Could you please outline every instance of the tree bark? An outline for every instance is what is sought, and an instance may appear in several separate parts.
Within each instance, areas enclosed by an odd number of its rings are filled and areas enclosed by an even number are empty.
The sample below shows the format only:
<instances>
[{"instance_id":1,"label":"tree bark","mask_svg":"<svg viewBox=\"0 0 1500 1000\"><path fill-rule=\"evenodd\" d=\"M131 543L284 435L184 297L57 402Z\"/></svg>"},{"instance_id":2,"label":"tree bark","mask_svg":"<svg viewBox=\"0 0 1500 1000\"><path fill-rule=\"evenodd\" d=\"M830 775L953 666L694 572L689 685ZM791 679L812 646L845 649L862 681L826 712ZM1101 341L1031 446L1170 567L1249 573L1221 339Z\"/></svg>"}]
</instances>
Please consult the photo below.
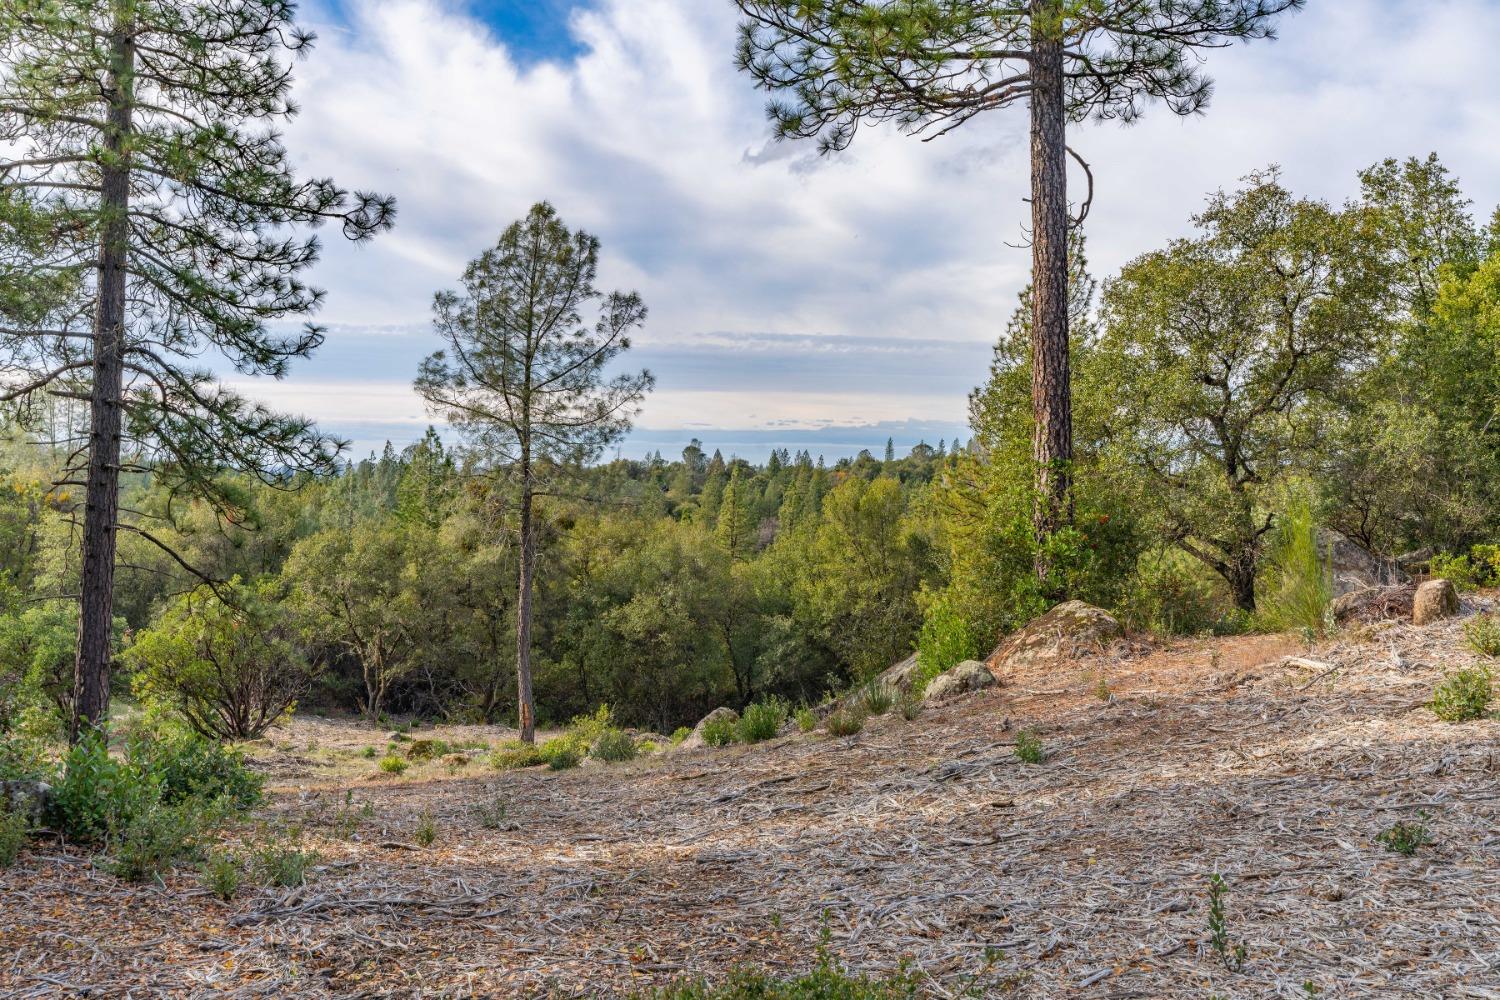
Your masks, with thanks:
<instances>
[{"instance_id":1,"label":"tree bark","mask_svg":"<svg viewBox=\"0 0 1500 1000\"><path fill-rule=\"evenodd\" d=\"M520 564L517 609L517 691L518 725L521 740L526 743L535 743L535 718L531 666L532 595L535 559L535 543L533 529L533 493L530 475L530 464L528 458L523 458L521 471L522 487L520 506Z\"/></svg>"},{"instance_id":2,"label":"tree bark","mask_svg":"<svg viewBox=\"0 0 1500 1000\"><path fill-rule=\"evenodd\" d=\"M1068 218L1063 57L1061 37L1062 0L1032 0L1031 115L1033 290L1031 345L1035 480L1034 527L1038 542L1037 573L1045 583L1050 566L1044 552L1046 539L1072 520L1071 465L1073 456L1068 317Z\"/></svg>"},{"instance_id":3,"label":"tree bark","mask_svg":"<svg viewBox=\"0 0 1500 1000\"><path fill-rule=\"evenodd\" d=\"M75 741L87 728L103 726L108 718L112 656L113 594L117 531L125 332L130 180L128 138L132 125L132 85L134 45L125 26L118 24L111 43L114 66L108 85L109 103L103 139L106 155L101 175L101 233L90 410L90 432L82 548L79 625L75 664L71 736Z\"/></svg>"}]
</instances>

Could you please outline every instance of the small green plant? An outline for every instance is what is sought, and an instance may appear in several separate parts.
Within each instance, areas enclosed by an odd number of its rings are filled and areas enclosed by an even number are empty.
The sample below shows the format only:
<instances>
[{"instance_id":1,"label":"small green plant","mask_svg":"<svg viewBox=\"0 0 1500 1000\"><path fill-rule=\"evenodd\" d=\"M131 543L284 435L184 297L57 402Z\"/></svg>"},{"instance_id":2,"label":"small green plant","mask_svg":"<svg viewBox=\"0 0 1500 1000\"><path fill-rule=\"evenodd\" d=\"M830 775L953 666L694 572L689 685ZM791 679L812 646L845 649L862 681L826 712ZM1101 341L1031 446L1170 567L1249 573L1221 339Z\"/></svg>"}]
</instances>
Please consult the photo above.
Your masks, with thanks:
<instances>
[{"instance_id":1,"label":"small green plant","mask_svg":"<svg viewBox=\"0 0 1500 1000\"><path fill-rule=\"evenodd\" d=\"M891 709L895 702L895 697L891 689L886 685L872 680L863 688L859 699L868 717L883 715Z\"/></svg>"},{"instance_id":2,"label":"small green plant","mask_svg":"<svg viewBox=\"0 0 1500 1000\"><path fill-rule=\"evenodd\" d=\"M199 883L221 901L229 901L236 895L244 880L244 874L242 862L236 855L227 851L213 851L199 866Z\"/></svg>"},{"instance_id":3,"label":"small green plant","mask_svg":"<svg viewBox=\"0 0 1500 1000\"><path fill-rule=\"evenodd\" d=\"M637 755L637 749L632 738L620 729L610 728L600 733L594 740L588 754L595 759L608 762L623 762L633 760Z\"/></svg>"},{"instance_id":4,"label":"small green plant","mask_svg":"<svg viewBox=\"0 0 1500 1000\"><path fill-rule=\"evenodd\" d=\"M787 718L789 710L788 705L780 699L774 698L748 705L738 723L738 738L745 743L755 743L776 737Z\"/></svg>"},{"instance_id":5,"label":"small green plant","mask_svg":"<svg viewBox=\"0 0 1500 1000\"><path fill-rule=\"evenodd\" d=\"M406 751L408 759L415 761L423 761L436 759L451 752L451 747L446 741L439 739L417 739L410 742Z\"/></svg>"},{"instance_id":6,"label":"small green plant","mask_svg":"<svg viewBox=\"0 0 1500 1000\"><path fill-rule=\"evenodd\" d=\"M361 752L361 756L367 759L373 759L377 757L378 751L374 745L364 747Z\"/></svg>"},{"instance_id":7,"label":"small green plant","mask_svg":"<svg viewBox=\"0 0 1500 1000\"><path fill-rule=\"evenodd\" d=\"M186 800L175 804L156 803L131 817L119 834L111 838L113 858L107 867L117 877L130 881L143 882L157 879L180 860L191 858L198 853L200 842L207 828L223 818L225 808L217 804L206 804L198 800Z\"/></svg>"},{"instance_id":8,"label":"small green plant","mask_svg":"<svg viewBox=\"0 0 1500 1000\"><path fill-rule=\"evenodd\" d=\"M343 801L335 812L331 822L335 835L341 839L352 839L362 821L374 815L373 802L365 801L358 809L353 804L353 789L346 789Z\"/></svg>"},{"instance_id":9,"label":"small green plant","mask_svg":"<svg viewBox=\"0 0 1500 1000\"><path fill-rule=\"evenodd\" d=\"M496 770L507 770L533 767L545 762L539 750L535 745L512 740L497 747L490 754L490 763Z\"/></svg>"},{"instance_id":10,"label":"small green plant","mask_svg":"<svg viewBox=\"0 0 1500 1000\"><path fill-rule=\"evenodd\" d=\"M0 869L8 868L14 864L29 834L30 824L28 818L23 813L0 809Z\"/></svg>"},{"instance_id":11,"label":"small green plant","mask_svg":"<svg viewBox=\"0 0 1500 1000\"><path fill-rule=\"evenodd\" d=\"M1094 694L1097 699L1101 701L1108 702L1114 698L1114 694L1108 683L1107 679L1101 671L1096 680L1094 690Z\"/></svg>"},{"instance_id":12,"label":"small green plant","mask_svg":"<svg viewBox=\"0 0 1500 1000\"><path fill-rule=\"evenodd\" d=\"M1228 928L1225 900L1228 894L1228 889L1219 873L1213 873L1209 880L1209 906L1208 925L1210 946L1230 971L1237 972L1242 969L1247 955L1247 948L1242 944L1232 942Z\"/></svg>"},{"instance_id":13,"label":"small green plant","mask_svg":"<svg viewBox=\"0 0 1500 1000\"><path fill-rule=\"evenodd\" d=\"M501 796L497 795L491 799L475 804L472 810L481 827L487 829L502 829L508 824L509 810L508 802Z\"/></svg>"},{"instance_id":14,"label":"small green plant","mask_svg":"<svg viewBox=\"0 0 1500 1000\"><path fill-rule=\"evenodd\" d=\"M1493 676L1489 669L1476 667L1457 671L1448 677L1435 689L1431 709L1438 718L1448 722L1464 722L1482 719L1487 714L1492 695L1491 691Z\"/></svg>"},{"instance_id":15,"label":"small green plant","mask_svg":"<svg viewBox=\"0 0 1500 1000\"><path fill-rule=\"evenodd\" d=\"M828 715L824 721L825 727L830 736L839 737L852 737L863 730L866 718L861 706L849 705L835 710Z\"/></svg>"},{"instance_id":16,"label":"small green plant","mask_svg":"<svg viewBox=\"0 0 1500 1000\"><path fill-rule=\"evenodd\" d=\"M1376 838L1377 843L1393 853L1408 857L1414 856L1421 848L1434 842L1430 828L1426 824L1427 814L1423 812L1416 821L1400 821L1380 832Z\"/></svg>"},{"instance_id":17,"label":"small green plant","mask_svg":"<svg viewBox=\"0 0 1500 1000\"><path fill-rule=\"evenodd\" d=\"M409 768L409 761L405 758L393 754L389 754L379 760L378 768L383 772L399 776Z\"/></svg>"},{"instance_id":18,"label":"small green plant","mask_svg":"<svg viewBox=\"0 0 1500 1000\"><path fill-rule=\"evenodd\" d=\"M738 719L727 715L710 719L703 725L702 734L705 744L711 747L723 747L735 742L738 735Z\"/></svg>"},{"instance_id":19,"label":"small green plant","mask_svg":"<svg viewBox=\"0 0 1500 1000\"><path fill-rule=\"evenodd\" d=\"M661 747L655 740L645 739L637 747L637 751L641 754L655 754L661 751Z\"/></svg>"},{"instance_id":20,"label":"small green plant","mask_svg":"<svg viewBox=\"0 0 1500 1000\"><path fill-rule=\"evenodd\" d=\"M1333 598L1332 580L1327 560L1319 548L1316 516L1311 499L1297 496L1280 518L1267 562L1265 592L1259 603L1259 615L1266 628L1275 631L1295 631L1311 637L1323 634L1331 624L1330 609Z\"/></svg>"},{"instance_id":21,"label":"small green plant","mask_svg":"<svg viewBox=\"0 0 1500 1000\"><path fill-rule=\"evenodd\" d=\"M426 848L436 842L438 832L434 819L429 810L424 809L419 816L418 822L413 833L413 839L420 846Z\"/></svg>"},{"instance_id":22,"label":"small green plant","mask_svg":"<svg viewBox=\"0 0 1500 1000\"><path fill-rule=\"evenodd\" d=\"M691 735L692 731L690 727L683 726L676 729L671 735L670 740L673 746L679 745L687 739Z\"/></svg>"},{"instance_id":23,"label":"small green plant","mask_svg":"<svg viewBox=\"0 0 1500 1000\"><path fill-rule=\"evenodd\" d=\"M1045 754L1040 736L1033 729L1024 729L1017 733L1014 746L1015 755L1021 762L1034 765L1042 763L1045 758Z\"/></svg>"},{"instance_id":24,"label":"small green plant","mask_svg":"<svg viewBox=\"0 0 1500 1000\"><path fill-rule=\"evenodd\" d=\"M1315 998L1321 996L1323 990L1310 980L1304 980L1301 985L1301 989L1304 996L1308 998Z\"/></svg>"},{"instance_id":25,"label":"small green plant","mask_svg":"<svg viewBox=\"0 0 1500 1000\"><path fill-rule=\"evenodd\" d=\"M299 830L284 837L274 839L261 846L255 857L255 868L260 878L270 885L285 888L297 887L306 884L308 871L316 862L316 854L299 847Z\"/></svg>"},{"instance_id":26,"label":"small green plant","mask_svg":"<svg viewBox=\"0 0 1500 1000\"><path fill-rule=\"evenodd\" d=\"M543 744L539 751L541 759L554 771L566 770L577 767L582 762L582 754L573 741L564 736Z\"/></svg>"},{"instance_id":27,"label":"small green plant","mask_svg":"<svg viewBox=\"0 0 1500 1000\"><path fill-rule=\"evenodd\" d=\"M912 721L920 714L924 706L924 702L920 694L914 689L907 689L902 692L897 700L897 709L904 720Z\"/></svg>"},{"instance_id":28,"label":"small green plant","mask_svg":"<svg viewBox=\"0 0 1500 1000\"><path fill-rule=\"evenodd\" d=\"M1483 614L1470 619L1465 625L1465 635L1470 646L1481 655L1491 658L1500 657L1500 616L1493 614Z\"/></svg>"},{"instance_id":29,"label":"small green plant","mask_svg":"<svg viewBox=\"0 0 1500 1000\"><path fill-rule=\"evenodd\" d=\"M811 708L804 706L797 709L794 717L800 733L809 733L816 729L819 720L816 714Z\"/></svg>"}]
</instances>

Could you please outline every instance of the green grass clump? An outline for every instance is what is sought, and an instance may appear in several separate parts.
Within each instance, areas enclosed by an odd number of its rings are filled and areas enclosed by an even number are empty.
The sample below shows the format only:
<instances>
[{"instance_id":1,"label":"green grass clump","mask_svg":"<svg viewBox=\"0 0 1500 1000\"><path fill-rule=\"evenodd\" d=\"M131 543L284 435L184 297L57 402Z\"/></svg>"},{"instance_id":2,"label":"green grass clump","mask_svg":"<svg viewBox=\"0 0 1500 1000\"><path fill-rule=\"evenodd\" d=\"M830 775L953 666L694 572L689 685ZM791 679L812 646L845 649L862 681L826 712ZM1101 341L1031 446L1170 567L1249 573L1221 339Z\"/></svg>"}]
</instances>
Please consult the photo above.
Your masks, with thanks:
<instances>
[{"instance_id":1,"label":"green grass clump","mask_svg":"<svg viewBox=\"0 0 1500 1000\"><path fill-rule=\"evenodd\" d=\"M225 851L214 851L199 866L199 883L217 898L226 902L234 898L244 881L244 871L240 859L232 853Z\"/></svg>"},{"instance_id":2,"label":"green grass clump","mask_svg":"<svg viewBox=\"0 0 1500 1000\"><path fill-rule=\"evenodd\" d=\"M887 685L872 681L863 688L859 699L865 711L868 716L877 716L886 714L895 705L895 695Z\"/></svg>"},{"instance_id":3,"label":"green grass clump","mask_svg":"<svg viewBox=\"0 0 1500 1000\"><path fill-rule=\"evenodd\" d=\"M413 833L413 839L421 847L430 847L437 839L437 828L434 820L429 810L424 809L421 813Z\"/></svg>"},{"instance_id":4,"label":"green grass clump","mask_svg":"<svg viewBox=\"0 0 1500 1000\"><path fill-rule=\"evenodd\" d=\"M800 733L809 733L816 729L819 720L815 712L810 708L804 706L797 709L794 717Z\"/></svg>"},{"instance_id":5,"label":"green grass clump","mask_svg":"<svg viewBox=\"0 0 1500 1000\"><path fill-rule=\"evenodd\" d=\"M923 697L914 689L908 689L901 693L896 702L897 708L903 719L907 721L912 721L920 714L924 706Z\"/></svg>"},{"instance_id":6,"label":"green grass clump","mask_svg":"<svg viewBox=\"0 0 1500 1000\"><path fill-rule=\"evenodd\" d=\"M500 745L491 752L489 759L492 766L498 770L507 770L531 767L546 763L537 746L519 741L510 741Z\"/></svg>"},{"instance_id":7,"label":"green grass clump","mask_svg":"<svg viewBox=\"0 0 1500 1000\"><path fill-rule=\"evenodd\" d=\"M703 727L702 734L705 744L711 747L723 747L734 743L739 736L738 719L730 716L722 716L708 721Z\"/></svg>"},{"instance_id":8,"label":"green grass clump","mask_svg":"<svg viewBox=\"0 0 1500 1000\"><path fill-rule=\"evenodd\" d=\"M507 825L509 816L509 802L504 798L498 795L490 799L476 804L471 808L481 827L485 829L502 829Z\"/></svg>"},{"instance_id":9,"label":"green grass clump","mask_svg":"<svg viewBox=\"0 0 1500 1000\"><path fill-rule=\"evenodd\" d=\"M1330 611L1333 598L1332 579L1325 559L1318 546L1316 516L1307 498L1297 498L1281 517L1266 568L1264 592L1258 603L1261 625L1271 631L1297 631L1313 635L1322 635L1331 624Z\"/></svg>"},{"instance_id":10,"label":"green grass clump","mask_svg":"<svg viewBox=\"0 0 1500 1000\"><path fill-rule=\"evenodd\" d=\"M828 715L824 722L825 727L830 736L841 737L847 737L857 735L864 728L866 717L862 707L858 705L851 705L837 709Z\"/></svg>"},{"instance_id":11,"label":"green grass clump","mask_svg":"<svg viewBox=\"0 0 1500 1000\"><path fill-rule=\"evenodd\" d=\"M284 838L273 839L260 847L255 856L255 871L268 884L276 887L289 888L306 884L308 871L317 861L315 853L303 849L297 844L297 839L294 835Z\"/></svg>"},{"instance_id":12,"label":"green grass clump","mask_svg":"<svg viewBox=\"0 0 1500 1000\"><path fill-rule=\"evenodd\" d=\"M1470 646L1481 655L1492 658L1500 657L1500 618L1493 614L1475 616L1465 624L1465 635Z\"/></svg>"},{"instance_id":13,"label":"green grass clump","mask_svg":"<svg viewBox=\"0 0 1500 1000\"><path fill-rule=\"evenodd\" d=\"M30 824L26 816L18 812L0 810L0 869L9 868L16 860L28 837Z\"/></svg>"},{"instance_id":14,"label":"green grass clump","mask_svg":"<svg viewBox=\"0 0 1500 1000\"><path fill-rule=\"evenodd\" d=\"M1039 764L1044 760L1045 756L1040 737L1034 730L1024 729L1017 734L1014 747L1014 751L1017 758L1024 763L1031 764Z\"/></svg>"},{"instance_id":15,"label":"green grass clump","mask_svg":"<svg viewBox=\"0 0 1500 1000\"><path fill-rule=\"evenodd\" d=\"M561 737L544 743L539 750L542 759L554 772L577 767L581 762L583 756L575 742L567 737Z\"/></svg>"},{"instance_id":16,"label":"green grass clump","mask_svg":"<svg viewBox=\"0 0 1500 1000\"><path fill-rule=\"evenodd\" d=\"M1442 720L1455 723L1478 720L1486 716L1491 699L1492 674L1488 669L1475 667L1458 671L1447 678L1435 689L1431 709Z\"/></svg>"},{"instance_id":17,"label":"green grass clump","mask_svg":"<svg viewBox=\"0 0 1500 1000\"><path fill-rule=\"evenodd\" d=\"M692 731L690 727L683 726L676 729L671 735L670 740L673 746L679 745L687 739L691 735Z\"/></svg>"},{"instance_id":18,"label":"green grass clump","mask_svg":"<svg viewBox=\"0 0 1500 1000\"><path fill-rule=\"evenodd\" d=\"M1397 822L1377 835L1376 842L1390 851L1408 857L1414 856L1419 849L1433 842L1432 833L1424 821L1427 817L1423 813L1420 820Z\"/></svg>"},{"instance_id":19,"label":"green grass clump","mask_svg":"<svg viewBox=\"0 0 1500 1000\"><path fill-rule=\"evenodd\" d=\"M738 738L745 743L755 743L773 738L778 734L788 715L789 709L786 703L779 699L773 698L765 701L757 702L747 706L738 723Z\"/></svg>"},{"instance_id":20,"label":"green grass clump","mask_svg":"<svg viewBox=\"0 0 1500 1000\"><path fill-rule=\"evenodd\" d=\"M624 762L636 759L637 749L632 738L620 729L610 728L600 733L594 740L589 750L589 755L597 760L608 762Z\"/></svg>"},{"instance_id":21,"label":"green grass clump","mask_svg":"<svg viewBox=\"0 0 1500 1000\"><path fill-rule=\"evenodd\" d=\"M389 754L379 760L378 767L383 772L396 775L402 775L410 766L407 759L393 754Z\"/></svg>"},{"instance_id":22,"label":"green grass clump","mask_svg":"<svg viewBox=\"0 0 1500 1000\"><path fill-rule=\"evenodd\" d=\"M364 747L361 752L361 756L367 759L373 759L377 757L378 751L374 745Z\"/></svg>"}]
</instances>

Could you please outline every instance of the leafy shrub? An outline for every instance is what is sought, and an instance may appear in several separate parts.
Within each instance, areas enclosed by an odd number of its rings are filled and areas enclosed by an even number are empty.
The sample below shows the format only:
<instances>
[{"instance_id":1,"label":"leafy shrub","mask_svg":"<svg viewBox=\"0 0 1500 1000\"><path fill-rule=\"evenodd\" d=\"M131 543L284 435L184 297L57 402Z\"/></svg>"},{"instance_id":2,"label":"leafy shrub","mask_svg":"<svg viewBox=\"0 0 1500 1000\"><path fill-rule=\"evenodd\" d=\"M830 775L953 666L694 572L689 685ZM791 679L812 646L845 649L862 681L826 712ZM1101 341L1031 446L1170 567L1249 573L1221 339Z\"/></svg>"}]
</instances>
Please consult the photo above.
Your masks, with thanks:
<instances>
[{"instance_id":1,"label":"leafy shrub","mask_svg":"<svg viewBox=\"0 0 1500 1000\"><path fill-rule=\"evenodd\" d=\"M1267 564L1263 592L1258 601L1258 616L1265 627L1273 631L1299 631L1319 635L1329 627L1332 598L1332 582L1326 560L1318 547L1316 518L1307 499L1296 499L1282 516Z\"/></svg>"},{"instance_id":2,"label":"leafy shrub","mask_svg":"<svg viewBox=\"0 0 1500 1000\"><path fill-rule=\"evenodd\" d=\"M1034 730L1024 729L1017 733L1014 746L1014 751L1017 758L1024 763L1031 764L1038 764L1042 762L1045 756L1040 737Z\"/></svg>"},{"instance_id":3,"label":"leafy shrub","mask_svg":"<svg viewBox=\"0 0 1500 1000\"><path fill-rule=\"evenodd\" d=\"M544 743L539 750L542 760L554 771L567 770L578 766L582 760L582 755L574 741L566 737L561 737Z\"/></svg>"},{"instance_id":4,"label":"leafy shrub","mask_svg":"<svg viewBox=\"0 0 1500 1000\"><path fill-rule=\"evenodd\" d=\"M912 680L913 687L919 694L932 679L964 660L973 658L979 653L979 645L972 631L947 594L932 603L926 610L918 638L917 670Z\"/></svg>"},{"instance_id":5,"label":"leafy shrub","mask_svg":"<svg viewBox=\"0 0 1500 1000\"><path fill-rule=\"evenodd\" d=\"M496 770L506 770L533 767L545 762L536 745L513 741L502 744L490 753L490 763Z\"/></svg>"},{"instance_id":6,"label":"leafy shrub","mask_svg":"<svg viewBox=\"0 0 1500 1000\"><path fill-rule=\"evenodd\" d=\"M673 745L679 745L683 742L691 735L692 731L690 727L682 726L677 729L672 733L670 738Z\"/></svg>"},{"instance_id":7,"label":"leafy shrub","mask_svg":"<svg viewBox=\"0 0 1500 1000\"><path fill-rule=\"evenodd\" d=\"M1476 545L1466 554L1439 553L1432 559L1429 567L1432 576L1448 579L1459 589L1470 590L1481 587L1491 587L1500 585L1500 546L1490 545Z\"/></svg>"},{"instance_id":8,"label":"leafy shrub","mask_svg":"<svg viewBox=\"0 0 1500 1000\"><path fill-rule=\"evenodd\" d=\"M1242 629L1225 627L1225 618L1234 611L1227 590L1221 579L1197 560L1174 548L1146 553L1138 561L1120 598L1117 617L1128 630L1167 635L1195 635L1210 632L1238 631Z\"/></svg>"},{"instance_id":9,"label":"leafy shrub","mask_svg":"<svg viewBox=\"0 0 1500 1000\"><path fill-rule=\"evenodd\" d=\"M637 747L638 752L644 754L655 754L661 751L661 747L655 740L647 739L641 742Z\"/></svg>"},{"instance_id":10,"label":"leafy shrub","mask_svg":"<svg viewBox=\"0 0 1500 1000\"><path fill-rule=\"evenodd\" d=\"M143 702L161 704L181 716L198 734L215 739L259 739L269 727L288 714L312 680L312 669L293 641L294 624L285 613L283 583L269 577L251 585L230 581L235 607L225 603L214 589L204 586L172 601L149 628L139 631L124 656L133 669L133 689Z\"/></svg>"},{"instance_id":11,"label":"leafy shrub","mask_svg":"<svg viewBox=\"0 0 1500 1000\"><path fill-rule=\"evenodd\" d=\"M263 778L248 768L244 755L239 751L193 733L176 734L146 734L135 737L126 744L126 762L141 773L156 775L163 800L171 804L193 798L209 799L227 797L237 809L248 810L261 802Z\"/></svg>"},{"instance_id":12,"label":"leafy shrub","mask_svg":"<svg viewBox=\"0 0 1500 1000\"><path fill-rule=\"evenodd\" d=\"M608 762L622 762L632 760L637 756L637 749L632 738L622 730L611 728L604 731L597 736L589 750L589 754L595 759Z\"/></svg>"},{"instance_id":13,"label":"leafy shrub","mask_svg":"<svg viewBox=\"0 0 1500 1000\"><path fill-rule=\"evenodd\" d=\"M857 705L849 705L835 710L828 715L824 721L825 728L831 736L844 737L856 735L864 728L866 718L862 707Z\"/></svg>"},{"instance_id":14,"label":"leafy shrub","mask_svg":"<svg viewBox=\"0 0 1500 1000\"><path fill-rule=\"evenodd\" d=\"M812 732L818 725L818 717L812 709L805 706L797 709L795 716L796 723L800 732L805 733Z\"/></svg>"},{"instance_id":15,"label":"leafy shrub","mask_svg":"<svg viewBox=\"0 0 1500 1000\"><path fill-rule=\"evenodd\" d=\"M388 754L379 760L378 767L383 772L398 775L403 774L410 766L407 759L394 754Z\"/></svg>"},{"instance_id":16,"label":"leafy shrub","mask_svg":"<svg viewBox=\"0 0 1500 1000\"><path fill-rule=\"evenodd\" d=\"M1478 615L1465 623L1465 633L1468 642L1473 649L1482 655L1493 658L1500 655L1500 617L1493 614Z\"/></svg>"},{"instance_id":17,"label":"leafy shrub","mask_svg":"<svg viewBox=\"0 0 1500 1000\"><path fill-rule=\"evenodd\" d=\"M755 743L774 738L786 721L789 710L787 703L779 699L773 698L747 706L737 725L737 733L740 740L746 743Z\"/></svg>"},{"instance_id":18,"label":"leafy shrub","mask_svg":"<svg viewBox=\"0 0 1500 1000\"><path fill-rule=\"evenodd\" d=\"M895 700L894 694L888 686L872 681L865 686L859 696L859 700L867 716L877 716L885 714L893 707Z\"/></svg>"},{"instance_id":19,"label":"leafy shrub","mask_svg":"<svg viewBox=\"0 0 1500 1000\"><path fill-rule=\"evenodd\" d=\"M29 820L23 813L0 809L0 869L9 868L16 861L29 833Z\"/></svg>"},{"instance_id":20,"label":"leafy shrub","mask_svg":"<svg viewBox=\"0 0 1500 1000\"><path fill-rule=\"evenodd\" d=\"M738 736L738 721L735 717L721 716L710 720L703 725L702 734L705 744L711 747L723 747L735 742Z\"/></svg>"},{"instance_id":21,"label":"leafy shrub","mask_svg":"<svg viewBox=\"0 0 1500 1000\"><path fill-rule=\"evenodd\" d=\"M225 851L216 851L210 853L199 865L199 883L221 901L229 901L236 895L244 880L244 873L241 861L235 854Z\"/></svg>"},{"instance_id":22,"label":"leafy shrub","mask_svg":"<svg viewBox=\"0 0 1500 1000\"><path fill-rule=\"evenodd\" d=\"M437 829L434 819L429 810L424 809L421 813L413 833L413 839L421 847L429 847L437 840Z\"/></svg>"},{"instance_id":23,"label":"leafy shrub","mask_svg":"<svg viewBox=\"0 0 1500 1000\"><path fill-rule=\"evenodd\" d=\"M276 887L291 888L306 884L309 869L316 863L317 857L314 853L300 848L295 833L288 836L274 839L261 846L255 856L255 869L260 878L268 884Z\"/></svg>"},{"instance_id":24,"label":"leafy shrub","mask_svg":"<svg viewBox=\"0 0 1500 1000\"><path fill-rule=\"evenodd\" d=\"M1430 830L1425 823L1425 813L1419 821L1401 821L1382 831L1376 838L1377 843L1394 853L1409 857L1415 855L1420 848L1432 843L1433 838Z\"/></svg>"},{"instance_id":25,"label":"leafy shrub","mask_svg":"<svg viewBox=\"0 0 1500 1000\"><path fill-rule=\"evenodd\" d=\"M1440 719L1450 722L1462 722L1478 720L1486 715L1491 698L1492 673L1486 668L1468 668L1452 674L1437 687L1430 708Z\"/></svg>"},{"instance_id":26,"label":"leafy shrub","mask_svg":"<svg viewBox=\"0 0 1500 1000\"><path fill-rule=\"evenodd\" d=\"M1228 891L1227 885L1217 872L1209 878L1209 902L1208 925L1210 946L1230 971L1237 972L1243 967L1247 954L1247 946L1232 941L1229 932L1225 901Z\"/></svg>"},{"instance_id":27,"label":"leafy shrub","mask_svg":"<svg viewBox=\"0 0 1500 1000\"><path fill-rule=\"evenodd\" d=\"M64 760L58 782L54 787L50 805L52 824L69 839L82 844L100 844L114 831L123 829L133 817L145 811L161 799L159 780L155 775L142 772L110 756L102 733L92 731L83 735L70 749Z\"/></svg>"},{"instance_id":28,"label":"leafy shrub","mask_svg":"<svg viewBox=\"0 0 1500 1000\"><path fill-rule=\"evenodd\" d=\"M113 860L109 868L118 877L131 881L149 881L169 870L180 860L194 857L207 830L221 820L228 807L226 799L208 803L193 798L171 804L161 801L155 802L129 818L113 844Z\"/></svg>"}]
</instances>

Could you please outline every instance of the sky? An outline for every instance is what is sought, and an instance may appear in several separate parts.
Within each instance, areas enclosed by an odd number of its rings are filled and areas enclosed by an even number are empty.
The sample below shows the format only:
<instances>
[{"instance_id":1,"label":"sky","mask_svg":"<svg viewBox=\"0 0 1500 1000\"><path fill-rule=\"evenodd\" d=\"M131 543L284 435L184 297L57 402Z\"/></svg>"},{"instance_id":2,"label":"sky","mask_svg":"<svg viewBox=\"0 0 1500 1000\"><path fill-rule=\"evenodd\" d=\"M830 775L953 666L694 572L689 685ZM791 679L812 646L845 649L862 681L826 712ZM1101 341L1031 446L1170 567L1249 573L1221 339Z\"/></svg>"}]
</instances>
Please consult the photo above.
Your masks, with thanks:
<instances>
[{"instance_id":1,"label":"sky","mask_svg":"<svg viewBox=\"0 0 1500 1000\"><path fill-rule=\"evenodd\" d=\"M536 201L550 200L566 222L602 240L601 288L639 291L651 312L626 360L655 373L657 384L620 453L676 455L689 439L754 460L779 446L829 457L966 436L967 393L984 381L991 350L1028 278L1026 114L1024 107L992 112L931 143L882 127L861 132L849 152L821 158L810 144L774 142L763 112L765 96L732 66L736 15L730 0L313 0L300 14L320 40L296 71L300 114L285 131L300 170L398 197L397 228L366 245L348 246L331 230L311 280L328 291L318 320L330 329L325 347L282 382L239 383L248 392L353 441L352 455L415 441L433 420L410 387L419 360L439 345L430 328L431 299ZM1283 21L1280 39L1207 54L1216 94L1205 115L1181 120L1157 106L1137 125L1081 125L1069 140L1092 163L1098 189L1087 227L1092 271L1105 278L1134 257L1186 233L1208 194L1274 163L1295 192L1339 202L1355 194L1358 170L1386 157L1440 153L1485 217L1500 200L1500 103L1490 93L1500 0L1309 0L1306 11Z\"/></svg>"}]
</instances>

